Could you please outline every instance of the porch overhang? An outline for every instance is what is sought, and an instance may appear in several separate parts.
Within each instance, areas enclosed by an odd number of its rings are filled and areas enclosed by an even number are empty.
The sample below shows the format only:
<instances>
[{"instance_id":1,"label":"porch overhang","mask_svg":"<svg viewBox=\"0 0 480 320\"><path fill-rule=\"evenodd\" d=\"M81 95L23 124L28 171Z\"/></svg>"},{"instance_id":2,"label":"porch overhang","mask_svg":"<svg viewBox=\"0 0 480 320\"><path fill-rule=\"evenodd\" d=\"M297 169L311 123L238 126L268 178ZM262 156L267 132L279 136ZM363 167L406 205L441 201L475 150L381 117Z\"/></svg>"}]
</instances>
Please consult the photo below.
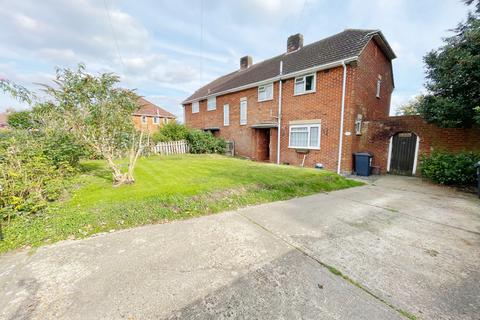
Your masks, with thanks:
<instances>
[{"instance_id":1,"label":"porch overhang","mask_svg":"<svg viewBox=\"0 0 480 320\"><path fill-rule=\"evenodd\" d=\"M270 122L272 123L259 123L251 125L251 128L256 129L263 129L276 128L278 127L278 123L274 122L276 123Z\"/></svg>"},{"instance_id":2,"label":"porch overhang","mask_svg":"<svg viewBox=\"0 0 480 320\"><path fill-rule=\"evenodd\" d=\"M221 129L218 127L207 127L202 129L205 131L213 131L211 132L215 131L219 131Z\"/></svg>"}]
</instances>

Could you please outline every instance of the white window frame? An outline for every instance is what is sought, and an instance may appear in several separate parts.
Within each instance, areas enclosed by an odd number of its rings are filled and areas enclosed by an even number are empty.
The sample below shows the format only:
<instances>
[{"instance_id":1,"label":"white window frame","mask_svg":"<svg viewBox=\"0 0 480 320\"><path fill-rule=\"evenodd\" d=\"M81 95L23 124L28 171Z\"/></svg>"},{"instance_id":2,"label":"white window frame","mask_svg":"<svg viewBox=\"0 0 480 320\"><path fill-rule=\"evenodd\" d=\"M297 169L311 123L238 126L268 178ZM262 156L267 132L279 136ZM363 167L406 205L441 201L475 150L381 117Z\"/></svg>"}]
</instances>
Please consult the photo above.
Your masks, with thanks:
<instances>
[{"instance_id":1,"label":"white window frame","mask_svg":"<svg viewBox=\"0 0 480 320\"><path fill-rule=\"evenodd\" d=\"M247 98L245 97L240 99L240 109L239 107L240 115L240 125L246 125L248 121L248 105ZM244 117L241 115L244 114Z\"/></svg>"},{"instance_id":2,"label":"white window frame","mask_svg":"<svg viewBox=\"0 0 480 320\"><path fill-rule=\"evenodd\" d=\"M159 116L154 116L153 119L153 124L154 124L158 125L159 123Z\"/></svg>"},{"instance_id":3,"label":"white window frame","mask_svg":"<svg viewBox=\"0 0 480 320\"><path fill-rule=\"evenodd\" d=\"M143 115L142 114L141 119L142 124L147 124L147 116Z\"/></svg>"},{"instance_id":4,"label":"white window frame","mask_svg":"<svg viewBox=\"0 0 480 320\"><path fill-rule=\"evenodd\" d=\"M207 111L211 111L216 110L216 96L211 96L207 98Z\"/></svg>"},{"instance_id":5,"label":"white window frame","mask_svg":"<svg viewBox=\"0 0 480 320\"><path fill-rule=\"evenodd\" d=\"M293 82L294 88L294 96L312 93L316 92L316 73L312 73L297 77L294 78L294 84ZM312 85L312 89L307 91L306 88L306 77L310 77L308 76L313 76ZM302 81L303 81L303 91L299 92L297 92L297 87L296 85L299 80Z\"/></svg>"},{"instance_id":6,"label":"white window frame","mask_svg":"<svg viewBox=\"0 0 480 320\"><path fill-rule=\"evenodd\" d=\"M303 124L299 124L291 125L289 127L289 143L288 148L297 149L306 149L319 150L321 145L321 124L319 123L307 123ZM307 128L308 132L307 137L308 146L295 146L291 145L291 140L292 128ZM318 145L314 146L310 146L310 142L311 130L314 127L318 128Z\"/></svg>"},{"instance_id":7,"label":"white window frame","mask_svg":"<svg viewBox=\"0 0 480 320\"><path fill-rule=\"evenodd\" d=\"M377 80L376 91L376 98L380 98L381 90L381 84L382 80L380 79Z\"/></svg>"},{"instance_id":8,"label":"white window frame","mask_svg":"<svg viewBox=\"0 0 480 320\"><path fill-rule=\"evenodd\" d=\"M267 84L258 86L258 94L257 92L258 98L258 102L268 101L273 100L274 94L274 88L273 83L271 83ZM262 91L263 92L266 94L267 90L267 89L267 88L271 88L271 96L269 97L265 96L262 100L260 96Z\"/></svg>"},{"instance_id":9,"label":"white window frame","mask_svg":"<svg viewBox=\"0 0 480 320\"><path fill-rule=\"evenodd\" d=\"M200 105L199 106L199 101L194 101L196 102L192 102L192 113L199 113Z\"/></svg>"},{"instance_id":10,"label":"white window frame","mask_svg":"<svg viewBox=\"0 0 480 320\"><path fill-rule=\"evenodd\" d=\"M230 111L229 104L224 104L223 107L223 125L225 126L229 126L230 124Z\"/></svg>"}]
</instances>

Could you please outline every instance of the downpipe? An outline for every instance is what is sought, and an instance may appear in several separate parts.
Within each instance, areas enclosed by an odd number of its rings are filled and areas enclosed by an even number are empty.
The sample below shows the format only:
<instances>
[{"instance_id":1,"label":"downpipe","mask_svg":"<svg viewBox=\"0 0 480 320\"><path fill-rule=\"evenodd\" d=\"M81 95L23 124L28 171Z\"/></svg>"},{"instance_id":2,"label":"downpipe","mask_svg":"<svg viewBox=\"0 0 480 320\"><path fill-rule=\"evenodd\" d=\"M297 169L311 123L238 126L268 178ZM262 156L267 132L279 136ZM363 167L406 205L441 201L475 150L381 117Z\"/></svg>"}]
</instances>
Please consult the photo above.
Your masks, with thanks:
<instances>
[{"instance_id":1,"label":"downpipe","mask_svg":"<svg viewBox=\"0 0 480 320\"><path fill-rule=\"evenodd\" d=\"M343 143L344 118L345 104L346 86L347 68L344 60L343 59L342 64L343 69L342 90L341 106L340 125L339 142L338 155L337 174L341 174L341 163L342 159Z\"/></svg>"}]
</instances>

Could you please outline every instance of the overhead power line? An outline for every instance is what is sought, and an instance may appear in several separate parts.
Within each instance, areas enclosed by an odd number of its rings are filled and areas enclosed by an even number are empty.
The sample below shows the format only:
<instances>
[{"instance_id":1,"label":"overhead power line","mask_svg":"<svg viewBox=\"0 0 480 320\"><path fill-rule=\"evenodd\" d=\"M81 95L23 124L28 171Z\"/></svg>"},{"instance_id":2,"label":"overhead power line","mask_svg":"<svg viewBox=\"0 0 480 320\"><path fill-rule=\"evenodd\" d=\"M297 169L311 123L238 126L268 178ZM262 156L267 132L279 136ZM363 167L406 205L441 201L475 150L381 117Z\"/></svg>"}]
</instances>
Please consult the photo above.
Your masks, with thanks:
<instances>
[{"instance_id":1,"label":"overhead power line","mask_svg":"<svg viewBox=\"0 0 480 320\"><path fill-rule=\"evenodd\" d=\"M104 5L107 17L112 34L113 40L114 40L115 48L117 55L122 66L123 71L125 74L125 66L122 57L120 53L119 47L116 34L114 29L110 13L107 4L106 0L103 0Z\"/></svg>"}]
</instances>

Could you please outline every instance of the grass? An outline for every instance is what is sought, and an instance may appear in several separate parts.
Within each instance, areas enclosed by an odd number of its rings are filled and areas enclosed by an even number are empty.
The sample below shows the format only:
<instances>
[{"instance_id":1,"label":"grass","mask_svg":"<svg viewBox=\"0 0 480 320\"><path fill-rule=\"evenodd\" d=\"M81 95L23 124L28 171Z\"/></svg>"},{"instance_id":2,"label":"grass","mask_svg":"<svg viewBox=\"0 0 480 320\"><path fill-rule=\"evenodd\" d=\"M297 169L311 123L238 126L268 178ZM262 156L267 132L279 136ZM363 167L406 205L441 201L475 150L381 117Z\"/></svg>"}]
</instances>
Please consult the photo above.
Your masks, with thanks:
<instances>
[{"instance_id":1,"label":"grass","mask_svg":"<svg viewBox=\"0 0 480 320\"><path fill-rule=\"evenodd\" d=\"M331 172L287 166L279 166L214 155L183 155L179 156L160 157L156 156L140 159L135 170L136 184L117 187L112 186L111 175L103 161L89 161L82 164L83 171L71 184L68 195L61 201L52 204L44 215L31 218L17 218L3 228L3 239L0 243L0 253L23 247L36 247L61 240L83 238L93 234L153 223L158 223L204 215L255 204L287 199L323 191L329 191L361 185L360 182L346 179Z\"/></svg>"}]
</instances>

